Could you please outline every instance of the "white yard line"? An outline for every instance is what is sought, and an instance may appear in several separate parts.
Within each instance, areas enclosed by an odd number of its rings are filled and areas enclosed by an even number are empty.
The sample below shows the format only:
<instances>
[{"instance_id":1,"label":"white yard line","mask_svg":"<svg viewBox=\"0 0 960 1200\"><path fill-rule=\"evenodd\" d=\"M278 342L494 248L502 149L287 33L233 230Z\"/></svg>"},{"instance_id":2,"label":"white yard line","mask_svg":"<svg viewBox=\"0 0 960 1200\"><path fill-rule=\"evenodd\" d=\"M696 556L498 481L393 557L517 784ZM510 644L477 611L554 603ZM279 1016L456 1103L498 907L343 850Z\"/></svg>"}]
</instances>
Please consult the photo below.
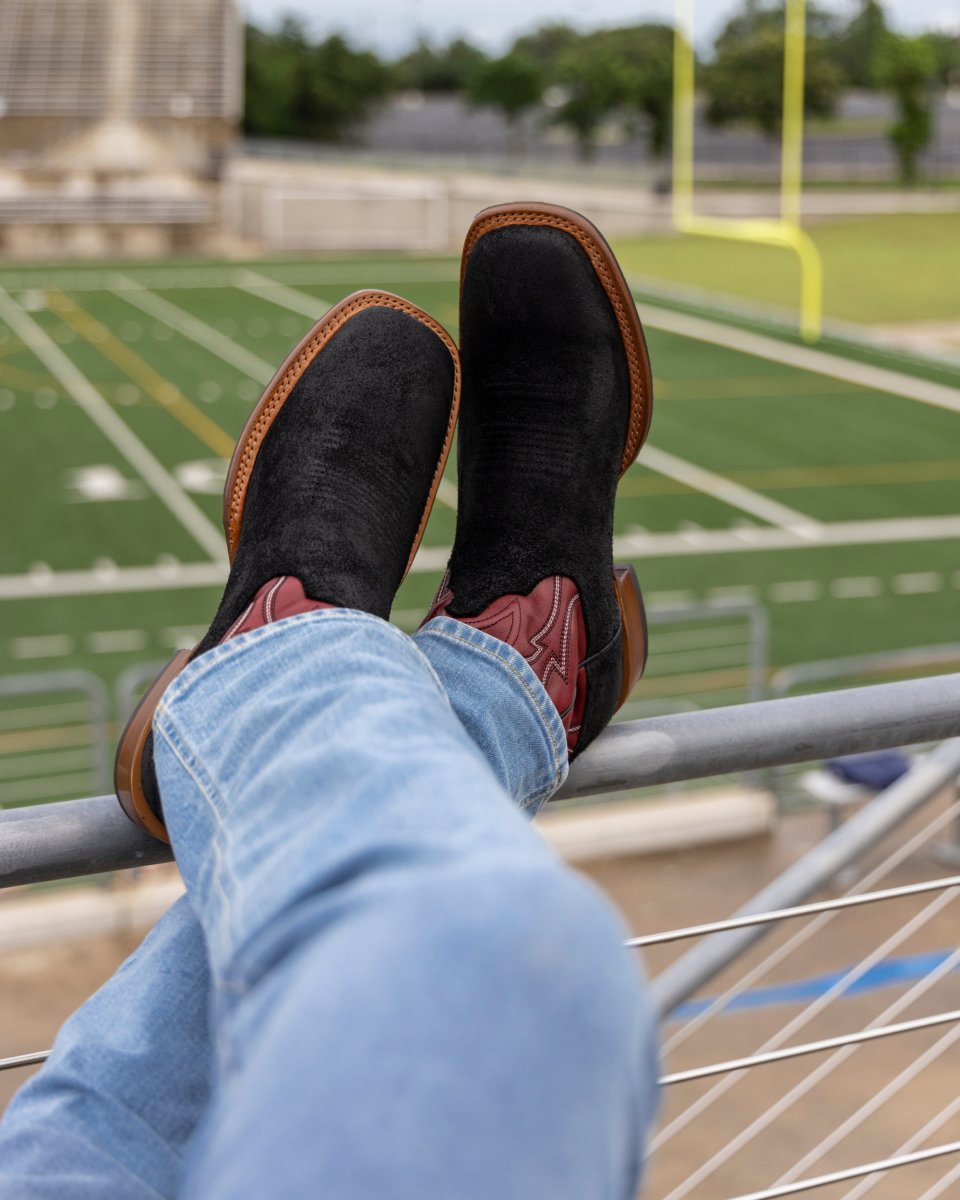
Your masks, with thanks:
<instances>
[{"instance_id":1,"label":"white yard line","mask_svg":"<svg viewBox=\"0 0 960 1200\"><path fill-rule=\"evenodd\" d=\"M275 374L275 366L250 351L205 322L125 276L115 276L115 294L160 321L258 382L265 385Z\"/></svg>"},{"instance_id":2,"label":"white yard line","mask_svg":"<svg viewBox=\"0 0 960 1200\"><path fill-rule=\"evenodd\" d=\"M219 563L164 563L137 567L118 567L109 574L99 569L0 576L0 600L158 591L221 586L226 578L226 566ZM701 530L694 546L686 534L623 534L614 539L614 557L623 560L711 554L750 553L765 550L814 549L810 542L785 529L757 529L758 540L745 545L734 530ZM952 540L960 538L960 516L822 524L818 546L850 546ZM818 600L823 588L817 580L798 580L771 584L771 598L777 602ZM411 570L415 573L441 572L447 565L450 547L421 546ZM651 607L674 607L692 603L696 596L689 590L652 592L645 598ZM903 576L914 589L928 590L916 576ZM952 586L960 590L960 571L952 576ZM739 594L748 586L716 590Z\"/></svg>"},{"instance_id":3,"label":"white yard line","mask_svg":"<svg viewBox=\"0 0 960 1200\"><path fill-rule=\"evenodd\" d=\"M437 488L436 498L437 500L456 512L458 507L458 489L456 484L442 477Z\"/></svg>"},{"instance_id":4,"label":"white yard line","mask_svg":"<svg viewBox=\"0 0 960 1200\"><path fill-rule=\"evenodd\" d=\"M143 650L148 644L148 634L143 630L132 629L128 630L112 630L91 632L85 639L87 650L93 654L127 652L135 652Z\"/></svg>"},{"instance_id":5,"label":"white yard line","mask_svg":"<svg viewBox=\"0 0 960 1200\"><path fill-rule=\"evenodd\" d=\"M421 544L410 570L412 574L420 573L441 572L445 570L453 547L429 547Z\"/></svg>"},{"instance_id":6,"label":"white yard line","mask_svg":"<svg viewBox=\"0 0 960 1200\"><path fill-rule=\"evenodd\" d=\"M51 572L40 577L35 573L0 576L0 600L147 592L221 586L228 575L225 556L221 562L188 564L166 564L141 567L119 567L109 577L99 570ZM222 550L223 537L221 533L220 540Z\"/></svg>"},{"instance_id":7,"label":"white yard line","mask_svg":"<svg viewBox=\"0 0 960 1200\"><path fill-rule=\"evenodd\" d=\"M741 553L751 553L768 550L803 549L825 546L849 546L960 539L960 516L935 517L822 523L818 528L817 542L813 544L794 531L777 528L757 529L749 542L744 541L737 530L699 530L694 541L689 533L629 534L615 538L615 556L635 557L639 558Z\"/></svg>"},{"instance_id":8,"label":"white yard line","mask_svg":"<svg viewBox=\"0 0 960 1200\"><path fill-rule=\"evenodd\" d=\"M758 595L757 586L745 584L743 585L721 586L712 587L707 590L706 597L708 603L752 603L757 601Z\"/></svg>"},{"instance_id":9,"label":"white yard line","mask_svg":"<svg viewBox=\"0 0 960 1200\"><path fill-rule=\"evenodd\" d=\"M176 518L206 552L218 562L226 558L223 534L183 490L173 477L52 339L4 290L0 287L0 316L43 364Z\"/></svg>"},{"instance_id":10,"label":"white yard line","mask_svg":"<svg viewBox=\"0 0 960 1200\"><path fill-rule=\"evenodd\" d=\"M643 450L642 465L696 490L711 496L734 508L760 518L811 541L818 540L820 523L798 511L783 505L744 486L656 447L648 445ZM754 530L749 530L749 539L753 540Z\"/></svg>"},{"instance_id":11,"label":"white yard line","mask_svg":"<svg viewBox=\"0 0 960 1200\"><path fill-rule=\"evenodd\" d=\"M939 572L919 572L917 573L907 573L895 575L892 579L892 587L895 593L905 595L936 593L941 590L944 582L943 577Z\"/></svg>"},{"instance_id":12,"label":"white yard line","mask_svg":"<svg viewBox=\"0 0 960 1200\"><path fill-rule=\"evenodd\" d=\"M876 576L861 576L859 577L843 577L834 579L831 583L830 588L831 594L837 599L852 599L871 598L881 595L884 590L884 582Z\"/></svg>"},{"instance_id":13,"label":"white yard line","mask_svg":"<svg viewBox=\"0 0 960 1200\"><path fill-rule=\"evenodd\" d=\"M778 339L715 321L641 303L639 309L644 323L655 328L744 353L763 359L852 383L865 388L888 393L960 413L960 389L926 380L907 374L854 361L833 353L794 345Z\"/></svg>"},{"instance_id":14,"label":"white yard line","mask_svg":"<svg viewBox=\"0 0 960 1200\"><path fill-rule=\"evenodd\" d=\"M67 635L48 635L46 636L22 637L13 639L10 643L10 656L16 659L29 659L59 657L68 656L74 649L74 639Z\"/></svg>"},{"instance_id":15,"label":"white yard line","mask_svg":"<svg viewBox=\"0 0 960 1200\"><path fill-rule=\"evenodd\" d=\"M332 306L326 301L285 285L276 280L249 270L244 270L238 276L233 286L257 297L316 321L325 315Z\"/></svg>"},{"instance_id":16,"label":"white yard line","mask_svg":"<svg viewBox=\"0 0 960 1200\"><path fill-rule=\"evenodd\" d=\"M817 580L800 580L796 581L784 581L772 584L770 588L770 598L773 603L809 602L819 599L822 593L822 584Z\"/></svg>"},{"instance_id":17,"label":"white yard line","mask_svg":"<svg viewBox=\"0 0 960 1200\"><path fill-rule=\"evenodd\" d=\"M696 598L692 590L685 589L681 590L663 591L645 593L645 603L649 609L680 608L686 607L696 602Z\"/></svg>"}]
</instances>

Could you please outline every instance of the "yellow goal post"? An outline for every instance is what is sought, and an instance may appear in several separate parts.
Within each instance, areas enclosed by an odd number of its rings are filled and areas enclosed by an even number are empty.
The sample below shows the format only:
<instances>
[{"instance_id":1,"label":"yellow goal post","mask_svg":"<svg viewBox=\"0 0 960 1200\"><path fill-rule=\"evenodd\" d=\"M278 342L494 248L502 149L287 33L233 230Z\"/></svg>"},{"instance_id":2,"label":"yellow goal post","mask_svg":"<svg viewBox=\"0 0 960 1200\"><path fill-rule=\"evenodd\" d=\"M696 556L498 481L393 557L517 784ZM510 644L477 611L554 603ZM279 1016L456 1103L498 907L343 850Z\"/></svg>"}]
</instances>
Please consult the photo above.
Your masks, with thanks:
<instances>
[{"instance_id":1,"label":"yellow goal post","mask_svg":"<svg viewBox=\"0 0 960 1200\"><path fill-rule=\"evenodd\" d=\"M801 269L801 331L805 341L814 342L821 336L823 284L822 262L816 244L800 226L803 161L804 79L806 32L806 0L786 0L783 100L779 219L733 219L703 216L694 213L694 109L695 97L694 0L676 0L676 23L674 43L673 172L672 199L673 223L678 232L787 248L797 254Z\"/></svg>"}]
</instances>

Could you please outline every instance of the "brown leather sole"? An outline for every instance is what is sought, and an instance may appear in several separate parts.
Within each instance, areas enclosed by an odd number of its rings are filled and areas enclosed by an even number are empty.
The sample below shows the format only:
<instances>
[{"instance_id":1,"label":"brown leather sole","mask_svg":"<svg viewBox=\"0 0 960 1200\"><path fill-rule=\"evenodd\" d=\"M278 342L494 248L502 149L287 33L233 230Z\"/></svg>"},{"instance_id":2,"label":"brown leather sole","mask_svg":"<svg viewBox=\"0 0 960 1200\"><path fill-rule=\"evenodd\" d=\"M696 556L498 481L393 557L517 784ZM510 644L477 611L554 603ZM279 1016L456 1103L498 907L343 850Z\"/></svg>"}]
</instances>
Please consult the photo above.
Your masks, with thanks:
<instances>
[{"instance_id":1,"label":"brown leather sole","mask_svg":"<svg viewBox=\"0 0 960 1200\"><path fill-rule=\"evenodd\" d=\"M620 477L637 458L649 432L653 407L652 369L642 327L631 292L613 252L597 228L581 214L561 206L538 202L494 206L479 212L467 233L461 263L461 290L469 255L478 239L491 230L518 225L545 226L561 230L574 237L588 256L609 299L618 323L628 364L630 384L630 409L627 435L620 467ZM621 707L640 678L646 665L648 642L647 624L640 586L634 568L629 565L617 565L614 570L614 586L621 613L622 631L623 680L617 708Z\"/></svg>"},{"instance_id":2,"label":"brown leather sole","mask_svg":"<svg viewBox=\"0 0 960 1200\"><path fill-rule=\"evenodd\" d=\"M648 633L645 609L638 579L634 567L629 564L617 564L614 568L614 585L621 616L621 647L623 670L620 695L616 706L619 711L642 675L646 664L648 652Z\"/></svg>"},{"instance_id":3,"label":"brown leather sole","mask_svg":"<svg viewBox=\"0 0 960 1200\"><path fill-rule=\"evenodd\" d=\"M420 308L388 292L365 290L352 294L328 311L290 353L269 384L242 430L229 465L224 492L223 521L230 563L237 551L247 490L259 449L271 426L304 371L342 326L357 314L370 307L388 307L410 315L430 328L446 345L454 361L454 388L447 430L424 510L407 559L406 575L419 548L451 448L460 402L461 378L458 350L446 330ZM142 785L142 760L154 713L164 690L190 661L193 651L178 651L148 690L123 728L115 759L114 780L116 795L126 815L154 836L169 843L166 828L149 807Z\"/></svg>"}]
</instances>

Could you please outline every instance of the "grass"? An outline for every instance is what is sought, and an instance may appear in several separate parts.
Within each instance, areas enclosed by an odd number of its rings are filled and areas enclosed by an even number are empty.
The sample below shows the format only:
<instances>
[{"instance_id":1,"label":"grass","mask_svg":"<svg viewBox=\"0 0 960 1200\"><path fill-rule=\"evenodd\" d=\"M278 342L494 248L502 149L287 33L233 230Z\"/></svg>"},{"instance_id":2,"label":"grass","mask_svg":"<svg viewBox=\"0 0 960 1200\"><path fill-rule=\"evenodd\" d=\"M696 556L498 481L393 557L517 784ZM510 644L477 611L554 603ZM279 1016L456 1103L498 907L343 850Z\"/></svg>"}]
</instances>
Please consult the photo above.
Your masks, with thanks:
<instances>
[{"instance_id":1,"label":"grass","mask_svg":"<svg viewBox=\"0 0 960 1200\"><path fill-rule=\"evenodd\" d=\"M808 229L824 258L824 314L835 319L872 324L926 320L960 320L960 212L880 216L812 226ZM618 240L614 245L626 272L796 309L800 284L799 265L789 251L706 238L686 236Z\"/></svg>"},{"instance_id":2,"label":"grass","mask_svg":"<svg viewBox=\"0 0 960 1200\"><path fill-rule=\"evenodd\" d=\"M113 718L121 716L117 694L127 672L145 670L200 635L217 600L218 588L180 586L176 564L202 564L207 558L195 539L69 395L44 361L0 327L0 506L6 515L0 547L0 585L32 571L38 582L30 598L0 599L0 676L79 668L90 672L110 691ZM960 414L652 328L648 330L658 401L651 443L658 449L809 517L826 523L950 517L958 512ZM959 640L960 560L955 541L902 539L869 544L750 550L750 532L771 533L770 521L644 465L643 458L622 481L616 523L618 537L668 536L674 549L638 557L637 568L652 607L745 597L766 607L771 621L771 661L774 665ZM238 366L141 311L112 286L110 270L37 269L0 272L0 284L82 372L212 524L219 523L219 447L237 435L261 387ZM311 322L305 315L231 285L233 263L122 268L162 297L269 364L278 362ZM57 718L65 747L50 742L40 711L37 730L22 715L42 699L0 702L0 803L58 797L101 786L89 749L97 732ZM635 699L661 705L694 693L701 702L729 702L747 695L747 655L742 617L710 629L682 626L655 633L650 675ZM313 299L331 302L360 286L385 285L427 308L452 328L456 319L456 262L392 257L256 263L256 270ZM438 570L411 573L394 607L398 624L415 628L437 585ZM159 565L173 586L121 592L111 581L113 569ZM94 594L45 595L42 579L49 572L78 571L101 589ZM454 535L455 513L438 502L424 542L441 560ZM683 538L745 529L743 548L689 553ZM637 269L641 246L627 246L627 269ZM692 243L658 243L658 251L687 251ZM940 366L937 378L956 385L960 378ZM89 488L93 467L107 496ZM56 300L56 287L86 316ZM182 398L170 404L164 383Z\"/></svg>"}]
</instances>

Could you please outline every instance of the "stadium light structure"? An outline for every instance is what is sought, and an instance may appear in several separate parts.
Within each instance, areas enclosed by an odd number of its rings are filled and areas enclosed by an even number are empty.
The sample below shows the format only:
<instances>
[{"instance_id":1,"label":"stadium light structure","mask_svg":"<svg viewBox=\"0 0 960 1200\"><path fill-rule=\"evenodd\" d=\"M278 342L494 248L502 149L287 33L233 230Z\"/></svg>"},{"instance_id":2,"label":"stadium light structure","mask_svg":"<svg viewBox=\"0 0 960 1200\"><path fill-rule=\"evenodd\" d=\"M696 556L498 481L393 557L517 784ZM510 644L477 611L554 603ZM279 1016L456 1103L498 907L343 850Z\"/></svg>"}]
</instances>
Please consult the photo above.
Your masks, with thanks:
<instances>
[{"instance_id":1,"label":"stadium light structure","mask_svg":"<svg viewBox=\"0 0 960 1200\"><path fill-rule=\"evenodd\" d=\"M821 258L815 243L800 225L803 162L804 86L806 36L806 0L786 0L780 188L780 219L733 219L702 216L694 212L694 103L695 99L694 0L676 0L676 19L674 45L672 214L675 228L682 233L741 241L789 249L797 254L801 268L801 331L805 341L814 342L820 339L822 324L823 271Z\"/></svg>"}]
</instances>

